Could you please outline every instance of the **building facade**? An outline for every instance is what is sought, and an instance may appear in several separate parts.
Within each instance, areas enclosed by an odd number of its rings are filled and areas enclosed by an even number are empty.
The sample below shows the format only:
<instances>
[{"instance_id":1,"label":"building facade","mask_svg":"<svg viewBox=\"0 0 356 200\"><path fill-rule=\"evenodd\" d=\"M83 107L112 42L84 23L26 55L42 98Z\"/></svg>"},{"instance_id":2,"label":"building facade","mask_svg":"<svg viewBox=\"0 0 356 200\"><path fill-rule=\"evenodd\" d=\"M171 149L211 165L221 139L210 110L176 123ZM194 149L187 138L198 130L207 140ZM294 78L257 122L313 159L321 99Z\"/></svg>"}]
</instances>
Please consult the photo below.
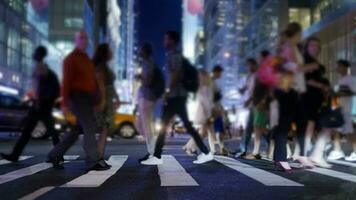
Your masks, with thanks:
<instances>
[{"instance_id":1,"label":"building facade","mask_svg":"<svg viewBox=\"0 0 356 200\"><path fill-rule=\"evenodd\" d=\"M210 71L217 65L221 65L224 69L224 73L220 83L224 91L224 105L227 107L232 107L239 98L237 80L238 82L238 73L237 58L236 56L238 47L236 42L237 34L236 28L237 16L236 9L237 11L237 1L223 0L206 0L204 7L204 17L205 63L205 67Z\"/></svg>"},{"instance_id":2,"label":"building facade","mask_svg":"<svg viewBox=\"0 0 356 200\"><path fill-rule=\"evenodd\" d=\"M64 0L60 1L50 1L49 6L49 41L66 54L72 51L74 47L74 37L75 33L81 30L85 30L89 35L90 43L88 51L90 53L92 53L93 47L93 13L92 6L89 1L83 0L78 0L74 1L70 0Z\"/></svg>"},{"instance_id":3,"label":"building facade","mask_svg":"<svg viewBox=\"0 0 356 200\"><path fill-rule=\"evenodd\" d=\"M10 93L9 94L21 96L31 87L31 75L33 70L32 53L35 47L39 45L43 45L47 47L49 51L49 55L46 61L54 71L59 72L59 64L63 56L61 52L49 43L47 37L44 32L33 25L37 21L30 21L37 18L28 17L28 10L32 5L26 1L18 0L2 0L0 3L0 92Z\"/></svg>"}]
</instances>

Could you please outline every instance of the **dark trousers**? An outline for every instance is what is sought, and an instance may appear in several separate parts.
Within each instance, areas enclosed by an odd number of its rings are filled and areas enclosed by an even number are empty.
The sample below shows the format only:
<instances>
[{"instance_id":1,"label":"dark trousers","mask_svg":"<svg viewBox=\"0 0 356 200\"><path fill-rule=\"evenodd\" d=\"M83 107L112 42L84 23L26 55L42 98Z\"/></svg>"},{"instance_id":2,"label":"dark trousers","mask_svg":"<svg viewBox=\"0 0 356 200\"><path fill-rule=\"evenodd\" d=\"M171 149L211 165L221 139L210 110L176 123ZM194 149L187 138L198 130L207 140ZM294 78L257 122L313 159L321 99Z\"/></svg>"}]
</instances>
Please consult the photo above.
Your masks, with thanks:
<instances>
[{"instance_id":1,"label":"dark trousers","mask_svg":"<svg viewBox=\"0 0 356 200\"><path fill-rule=\"evenodd\" d=\"M52 108L50 105L49 107L41 108L32 108L29 112L27 117L26 118L25 123L25 127L22 133L13 150L12 155L16 157L19 157L22 153L25 147L28 143L31 137L31 135L36 126L39 121L43 122L46 128L47 132L47 134L51 136L53 144L55 145L59 143L59 138L58 133L55 129L54 126L55 124L54 119L52 115Z\"/></svg>"},{"instance_id":2,"label":"dark trousers","mask_svg":"<svg viewBox=\"0 0 356 200\"><path fill-rule=\"evenodd\" d=\"M299 144L300 148L300 156L306 156L305 145L305 136L306 130L308 123L308 116L305 114L307 113L306 109L307 107L306 106L307 102L306 102L301 98L299 98L297 104L297 109L295 113L295 120L297 127L297 140Z\"/></svg>"},{"instance_id":3,"label":"dark trousers","mask_svg":"<svg viewBox=\"0 0 356 200\"><path fill-rule=\"evenodd\" d=\"M95 118L94 105L95 105L93 95L86 93L76 93L71 95L70 100L70 108L73 113L77 118L78 124L71 132L66 135L63 139L48 155L49 158L52 159L58 158L63 156L72 145L77 141L78 137L81 132L82 129L84 133L84 143L83 147L86 154L86 163L88 167L95 165L100 160L98 152L97 143L95 136L95 132L97 127Z\"/></svg>"},{"instance_id":4,"label":"dark trousers","mask_svg":"<svg viewBox=\"0 0 356 200\"><path fill-rule=\"evenodd\" d=\"M253 117L253 113L252 109L250 109L248 119L246 126L246 128L244 132L243 139L241 142L240 148L242 152L247 152L249 143L250 143L253 131L254 131L253 122L254 118Z\"/></svg>"},{"instance_id":5,"label":"dark trousers","mask_svg":"<svg viewBox=\"0 0 356 200\"><path fill-rule=\"evenodd\" d=\"M291 129L291 125L295 116L297 101L298 101L298 97L297 93L293 90L291 90L288 92L283 91L279 90L275 90L275 97L276 97L279 104L279 120L278 125L274 133L275 144L274 157L274 161L286 161L287 159L287 147L286 147L288 140L288 133Z\"/></svg>"},{"instance_id":6,"label":"dark trousers","mask_svg":"<svg viewBox=\"0 0 356 200\"><path fill-rule=\"evenodd\" d=\"M171 121L172 118L176 115L178 115L182 121L185 127L188 132L193 138L195 142L201 151L206 154L210 152L203 142L198 133L193 127L191 122L189 121L186 106L186 97L174 97L176 98L171 98L167 99L166 103L163 108L162 120L163 126L163 127L167 127L167 126ZM165 142L165 138L166 130L162 130L159 134L158 138L156 143L154 156L158 158L161 158L162 150Z\"/></svg>"}]
</instances>

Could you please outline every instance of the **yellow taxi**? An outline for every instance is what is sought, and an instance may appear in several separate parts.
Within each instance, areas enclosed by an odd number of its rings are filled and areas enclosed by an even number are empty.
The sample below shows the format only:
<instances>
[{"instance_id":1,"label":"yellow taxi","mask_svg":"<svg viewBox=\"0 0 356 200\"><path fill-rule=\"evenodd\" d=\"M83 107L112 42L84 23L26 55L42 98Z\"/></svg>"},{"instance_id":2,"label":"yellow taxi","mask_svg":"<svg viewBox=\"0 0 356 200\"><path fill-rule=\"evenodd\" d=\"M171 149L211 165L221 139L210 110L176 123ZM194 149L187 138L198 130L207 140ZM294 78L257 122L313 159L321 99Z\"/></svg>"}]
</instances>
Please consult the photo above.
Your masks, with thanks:
<instances>
[{"instance_id":1,"label":"yellow taxi","mask_svg":"<svg viewBox=\"0 0 356 200\"><path fill-rule=\"evenodd\" d=\"M114 134L115 134L121 137L129 139L135 137L138 133L135 127L136 116L132 114L128 114L117 112L116 111L115 118L115 129ZM56 122L55 127L57 130L65 132L70 131L71 127L73 127L76 123L76 119L74 115L72 114L67 115L69 116L64 116L60 110L58 110L53 112L53 116L54 116Z\"/></svg>"}]
</instances>

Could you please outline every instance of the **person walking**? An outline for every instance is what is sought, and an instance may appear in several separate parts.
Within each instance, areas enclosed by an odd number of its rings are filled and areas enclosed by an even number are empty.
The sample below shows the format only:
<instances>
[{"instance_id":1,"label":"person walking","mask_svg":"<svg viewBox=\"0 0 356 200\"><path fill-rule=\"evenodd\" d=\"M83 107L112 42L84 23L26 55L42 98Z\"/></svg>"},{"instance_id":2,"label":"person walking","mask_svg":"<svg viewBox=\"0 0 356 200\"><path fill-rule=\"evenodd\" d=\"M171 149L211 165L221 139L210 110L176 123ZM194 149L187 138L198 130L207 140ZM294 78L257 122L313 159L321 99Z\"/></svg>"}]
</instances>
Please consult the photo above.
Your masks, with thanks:
<instances>
[{"instance_id":1,"label":"person walking","mask_svg":"<svg viewBox=\"0 0 356 200\"><path fill-rule=\"evenodd\" d=\"M64 138L48 155L48 161L52 163L54 168L63 169L63 164L60 159L76 141L79 135L79 130L83 130L84 134L84 142L83 146L86 154L86 170L108 170L110 167L105 161L100 158L98 151L97 142L95 136L96 125L95 114L95 107L98 102L98 90L95 67L92 61L89 57L86 52L88 45L88 36L86 32L81 31L76 33L75 38L75 49L65 58L63 66L63 80L62 95L63 99L62 104L62 109L65 116L67 116L71 110L77 119L77 127L67 134Z\"/></svg>"},{"instance_id":2,"label":"person walking","mask_svg":"<svg viewBox=\"0 0 356 200\"><path fill-rule=\"evenodd\" d=\"M338 60L337 65L337 72L339 73L340 77L337 84L337 94L339 97L339 103L342 109L344 120L344 125L335 132L333 144L333 149L328 156L328 160L336 160L341 159L345 157L345 153L343 151L341 147L341 134L345 135L352 143L353 150L350 156L346 157L345 160L350 161L356 161L356 137L355 132L353 127L352 116L352 98L356 92L356 84L355 77L349 74L350 66L350 62L346 60Z\"/></svg>"},{"instance_id":3,"label":"person walking","mask_svg":"<svg viewBox=\"0 0 356 200\"><path fill-rule=\"evenodd\" d=\"M246 64L249 70L249 75L248 73L246 84L239 92L245 95L247 99L244 104L244 105L249 111L248 119L247 122L243 137L243 139L240 143L240 149L238 153L237 152L236 157L246 157L249 144L254 130L253 125L254 118L253 115L253 104L252 106L253 98L253 92L255 87L256 79L256 73L258 69L258 65L256 60L254 58L250 58L246 60Z\"/></svg>"},{"instance_id":4,"label":"person walking","mask_svg":"<svg viewBox=\"0 0 356 200\"><path fill-rule=\"evenodd\" d=\"M216 65L213 69L212 73L213 87L213 100L214 104L213 111L213 117L214 119L213 124L214 132L216 135L216 141L219 147L219 154L228 156L228 152L225 148L224 144L225 130L224 119L225 115L225 111L221 101L222 101L223 97L223 93L221 88L219 84L219 80L221 79L222 74L224 70L220 65Z\"/></svg>"},{"instance_id":5,"label":"person walking","mask_svg":"<svg viewBox=\"0 0 356 200\"><path fill-rule=\"evenodd\" d=\"M166 67L167 77L166 88L166 92L164 96L164 104L162 116L162 129L159 133L155 148L154 156L140 163L147 165L156 165L164 163L161 156L165 140L165 134L169 127L172 118L177 115L181 118L188 133L194 138L195 142L199 148L202 152L194 162L196 164L201 164L213 160L213 155L208 149L203 142L198 133L193 127L191 122L189 121L186 106L187 99L188 93L186 88L184 87L183 80L185 66L183 64L184 59L178 49L178 46L180 42L180 36L178 32L172 31L168 31L165 36L165 47L167 51L167 63Z\"/></svg>"},{"instance_id":6,"label":"person walking","mask_svg":"<svg viewBox=\"0 0 356 200\"><path fill-rule=\"evenodd\" d=\"M155 135L154 120L154 113L157 101L160 99L164 92L165 88L164 76L160 69L156 65L152 57L153 51L152 45L148 43L144 43L140 49L140 54L141 60L140 64L142 69L142 73L138 77L141 81L141 85L139 89L138 96L138 114L136 123L136 127L145 138L146 142L147 154L143 158L139 159L139 163L150 158L154 155L155 145L156 139Z\"/></svg>"},{"instance_id":7,"label":"person walking","mask_svg":"<svg viewBox=\"0 0 356 200\"><path fill-rule=\"evenodd\" d=\"M197 93L197 109L195 114L194 123L196 126L200 127L200 134L202 138L208 137L210 149L211 152L214 153L216 152L215 147L214 141L215 141L214 137L215 137L214 133L212 129L212 120L213 98L213 86L212 81L207 71L202 68L199 72L199 89ZM186 144L183 148L187 154L191 156L195 154L197 150L197 147L192 137Z\"/></svg>"},{"instance_id":8,"label":"person walking","mask_svg":"<svg viewBox=\"0 0 356 200\"><path fill-rule=\"evenodd\" d=\"M323 94L324 100L319 108L318 112L317 121L318 130L320 130L315 143L315 147L314 147L310 157L309 158L311 162L315 165L319 167L327 168L331 168L331 165L325 159L324 153L326 144L330 141L332 131L336 128L342 126L343 120L340 120L340 117L342 118L341 111L338 115L339 117L336 121L335 112L338 112L338 109L334 109L332 103L333 96L332 95L332 90L329 81L326 79L323 80L319 80L318 82L324 84ZM333 123L328 125L328 120L330 123L330 118L334 118ZM339 121L336 123L334 122Z\"/></svg>"},{"instance_id":9,"label":"person walking","mask_svg":"<svg viewBox=\"0 0 356 200\"><path fill-rule=\"evenodd\" d=\"M284 60L281 72L282 76L278 87L274 93L274 97L277 99L279 112L278 116L279 116L278 124L274 132L275 148L273 157L276 164L286 171L290 171L291 168L287 161L287 140L288 132L290 131L292 122L296 119L297 108L299 104L299 95L306 91L304 72L316 69L318 65L313 64L305 66L303 57L298 47L301 39L302 28L300 24L293 22L288 25L285 31L282 33L279 46L277 50L277 55ZM305 156L301 156L297 158L301 164L307 167L312 167L312 165ZM304 144L304 137L300 136L302 139Z\"/></svg>"},{"instance_id":10,"label":"person walking","mask_svg":"<svg viewBox=\"0 0 356 200\"><path fill-rule=\"evenodd\" d=\"M33 59L36 63L32 77L32 84L34 95L34 105L30 110L25 120L25 127L11 154L1 154L2 158L3 158L12 162L17 162L25 147L28 143L31 137L31 134L39 121L43 122L47 130L47 134L51 136L53 144L55 145L59 143L59 137L57 132L54 127L54 119L52 115L52 111L56 100L59 98L60 92L60 84L57 76L49 67L44 61L44 60L47 55L47 50L44 46L40 46L35 49L33 56ZM60 160L63 160L62 157L59 157Z\"/></svg>"},{"instance_id":11,"label":"person walking","mask_svg":"<svg viewBox=\"0 0 356 200\"><path fill-rule=\"evenodd\" d=\"M99 157L103 159L104 158L105 148L108 139L112 134L115 128L115 114L120 105L120 100L118 95L114 86L116 77L114 73L111 69L108 64L112 58L112 52L108 43L103 43L98 46L94 54L93 58L93 62L96 68L96 76L100 93L100 103L96 106L97 123L101 132L98 142L98 149Z\"/></svg>"},{"instance_id":12,"label":"person walking","mask_svg":"<svg viewBox=\"0 0 356 200\"><path fill-rule=\"evenodd\" d=\"M315 131L316 127L316 121L318 117L318 111L320 110L322 103L324 99L324 90L327 86L323 83L325 71L325 67L319 63L318 59L321 49L320 44L320 40L315 37L311 37L306 40L304 47L304 58L305 64L316 64L319 66L315 69L305 73L306 85L306 92L300 95L299 116L297 120L297 128L299 139L299 141L296 145L293 157L297 159L300 156L306 156L308 152L312 149L311 141Z\"/></svg>"}]
</instances>

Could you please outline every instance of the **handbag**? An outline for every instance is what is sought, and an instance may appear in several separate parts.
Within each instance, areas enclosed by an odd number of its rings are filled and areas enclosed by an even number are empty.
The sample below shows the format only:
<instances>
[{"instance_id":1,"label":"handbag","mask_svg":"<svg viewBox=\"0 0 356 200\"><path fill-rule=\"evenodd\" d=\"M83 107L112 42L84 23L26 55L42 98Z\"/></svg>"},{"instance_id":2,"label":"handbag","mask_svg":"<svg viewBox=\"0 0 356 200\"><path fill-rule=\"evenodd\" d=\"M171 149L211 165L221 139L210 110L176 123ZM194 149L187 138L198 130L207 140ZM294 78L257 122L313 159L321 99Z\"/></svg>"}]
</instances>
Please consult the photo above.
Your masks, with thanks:
<instances>
[{"instance_id":1,"label":"handbag","mask_svg":"<svg viewBox=\"0 0 356 200\"><path fill-rule=\"evenodd\" d=\"M330 108L325 111L321 113L321 116L319 120L319 126L323 128L338 128L344 125L345 121L342 113L342 109L340 107L335 109Z\"/></svg>"}]
</instances>

